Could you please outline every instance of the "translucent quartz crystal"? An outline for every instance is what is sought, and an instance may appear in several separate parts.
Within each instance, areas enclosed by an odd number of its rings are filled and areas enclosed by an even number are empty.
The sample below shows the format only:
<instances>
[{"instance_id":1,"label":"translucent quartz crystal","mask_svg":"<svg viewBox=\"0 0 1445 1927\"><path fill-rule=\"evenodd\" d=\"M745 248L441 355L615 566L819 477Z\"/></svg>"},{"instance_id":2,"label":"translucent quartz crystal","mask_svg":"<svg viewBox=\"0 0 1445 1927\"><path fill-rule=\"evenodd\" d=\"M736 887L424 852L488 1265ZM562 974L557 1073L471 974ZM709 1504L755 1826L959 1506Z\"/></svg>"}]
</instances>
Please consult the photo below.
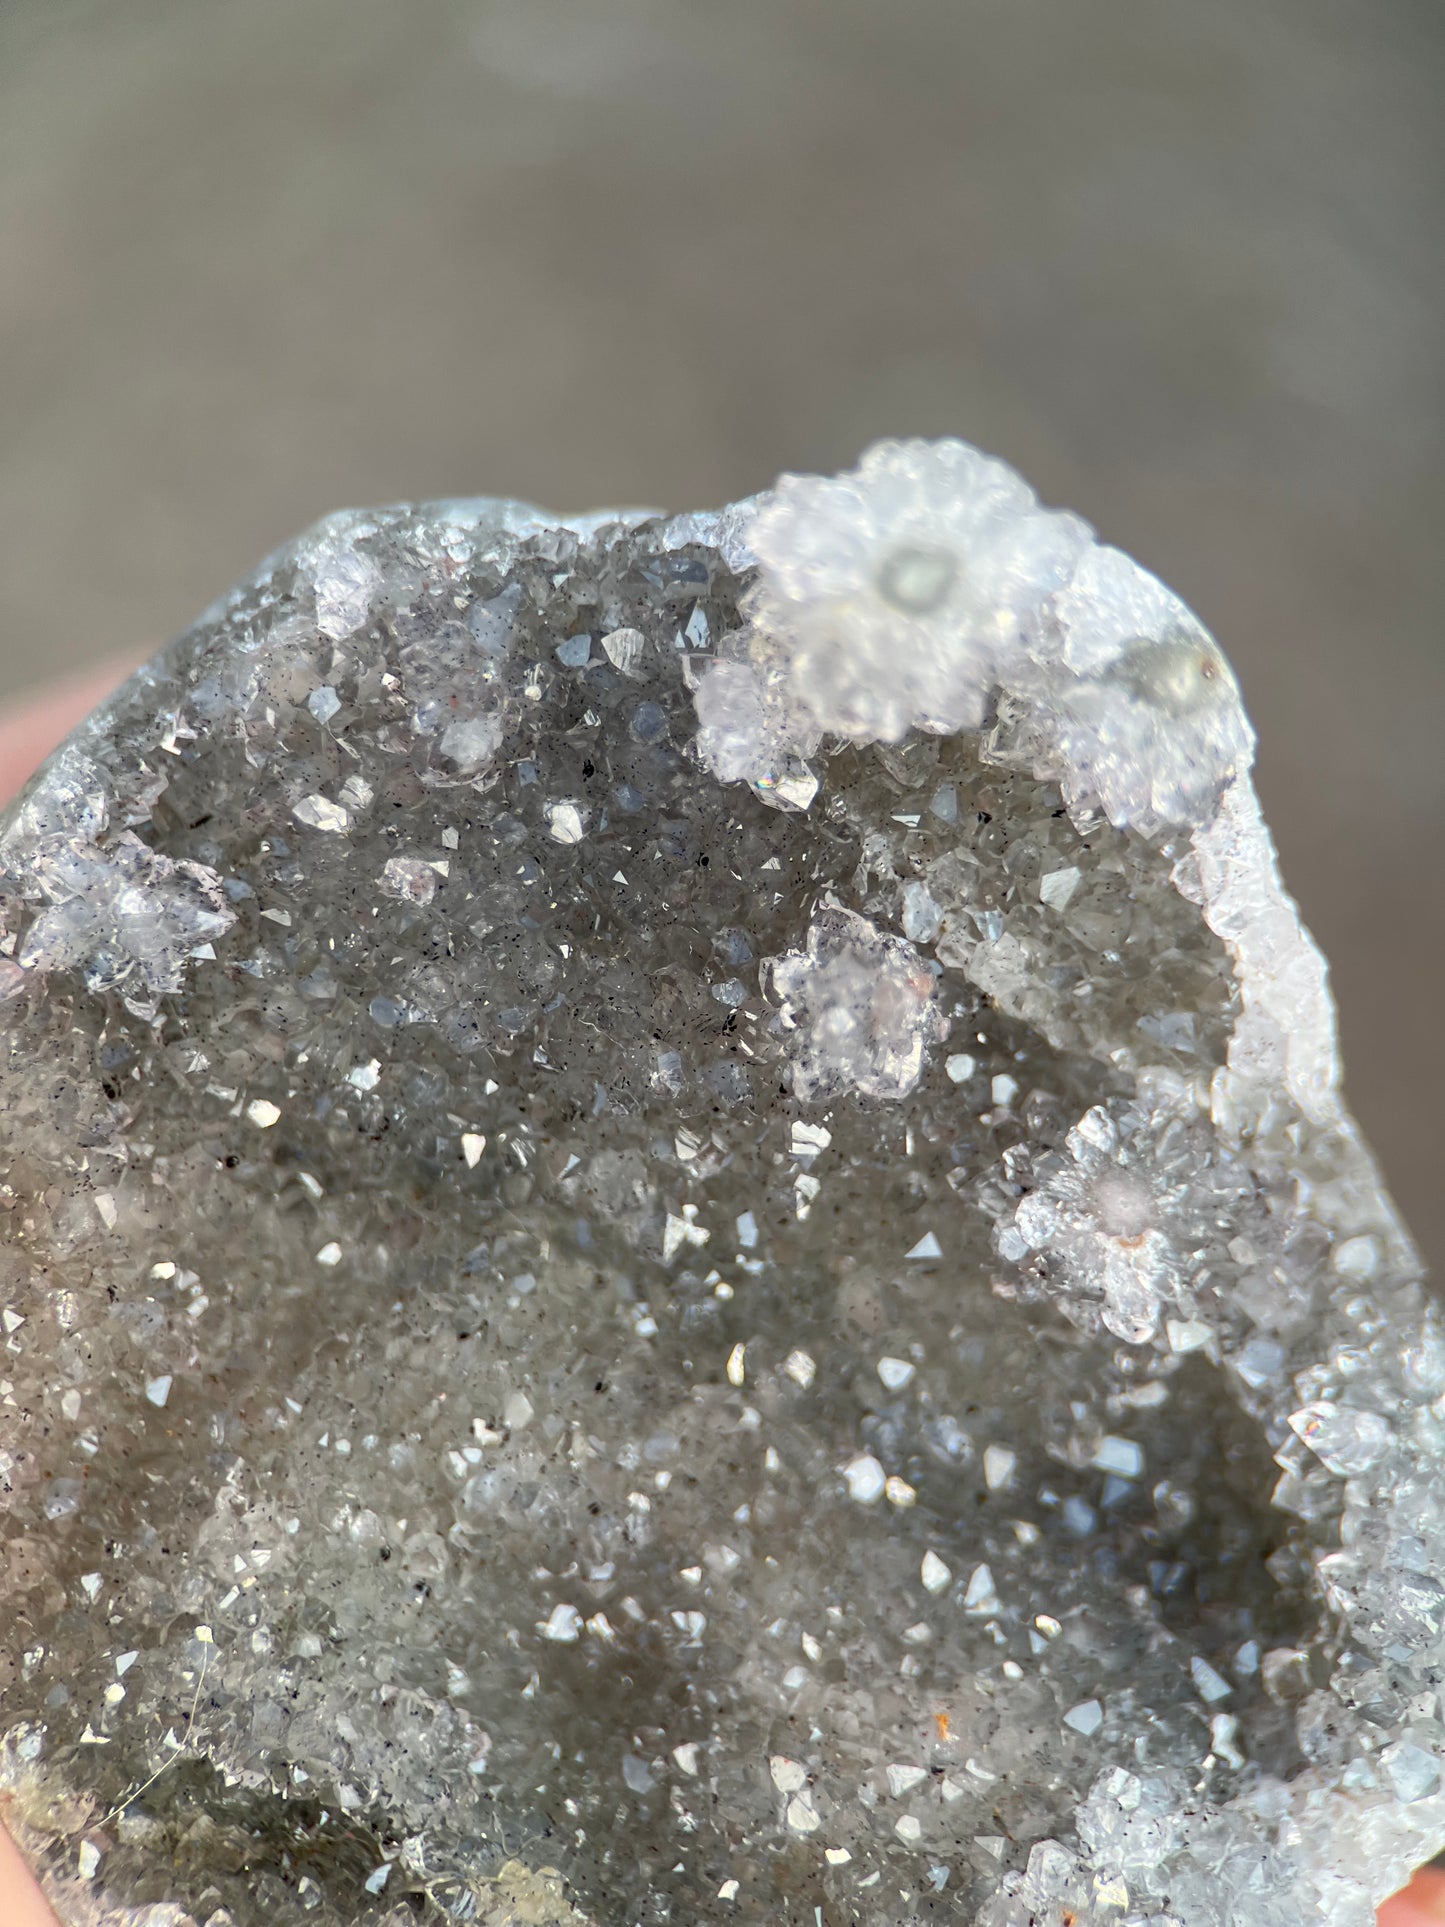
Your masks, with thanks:
<instances>
[{"instance_id":1,"label":"translucent quartz crystal","mask_svg":"<svg viewBox=\"0 0 1445 1927\"><path fill-rule=\"evenodd\" d=\"M715 515L552 518L509 502L451 503L336 516L267 563L81 728L1 823L0 1810L76 1927L746 1922L869 1927L1354 1927L1444 1840L1445 1334L1340 1093L1324 967L1281 889L1249 779L1252 739L1228 665L1194 616L1153 578L961 443L903 442Z\"/></svg>"}]
</instances>

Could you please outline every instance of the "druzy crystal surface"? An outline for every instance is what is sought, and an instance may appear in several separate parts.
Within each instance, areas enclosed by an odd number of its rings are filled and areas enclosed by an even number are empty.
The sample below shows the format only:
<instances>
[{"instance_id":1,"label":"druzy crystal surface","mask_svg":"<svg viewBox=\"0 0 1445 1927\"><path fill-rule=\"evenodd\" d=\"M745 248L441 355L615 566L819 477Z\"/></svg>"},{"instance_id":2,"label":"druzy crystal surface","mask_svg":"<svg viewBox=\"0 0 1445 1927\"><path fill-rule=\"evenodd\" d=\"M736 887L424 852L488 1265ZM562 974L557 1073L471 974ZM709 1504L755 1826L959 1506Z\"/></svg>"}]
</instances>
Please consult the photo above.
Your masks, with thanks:
<instances>
[{"instance_id":1,"label":"druzy crystal surface","mask_svg":"<svg viewBox=\"0 0 1445 1927\"><path fill-rule=\"evenodd\" d=\"M962 443L897 442L714 515L551 518L517 503L456 502L336 516L271 560L126 687L53 758L1 825L0 1809L74 1927L784 1923L788 1927L1356 1927L1445 1837L1441 1708L1445 1334L1341 1095L1324 967L1282 889L1248 776L1253 742L1227 662L1195 617L1151 576Z\"/></svg>"}]
</instances>

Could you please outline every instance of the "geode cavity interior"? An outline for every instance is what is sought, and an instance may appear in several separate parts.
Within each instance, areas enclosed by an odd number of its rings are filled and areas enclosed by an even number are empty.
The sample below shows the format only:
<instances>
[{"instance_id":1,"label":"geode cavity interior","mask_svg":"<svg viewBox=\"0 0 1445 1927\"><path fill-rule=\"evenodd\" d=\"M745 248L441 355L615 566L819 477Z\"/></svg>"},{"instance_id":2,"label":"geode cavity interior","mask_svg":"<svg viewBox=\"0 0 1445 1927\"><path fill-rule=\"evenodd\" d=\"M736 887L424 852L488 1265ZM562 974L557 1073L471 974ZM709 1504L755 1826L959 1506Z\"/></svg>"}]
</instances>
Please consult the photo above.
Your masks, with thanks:
<instances>
[{"instance_id":1,"label":"geode cavity interior","mask_svg":"<svg viewBox=\"0 0 1445 1927\"><path fill-rule=\"evenodd\" d=\"M753 1923L1369 1927L1374 1903L1445 1839L1440 1472L1445 1344L1404 1236L1342 1103L1324 969L1281 889L1248 776L1252 740L1228 666L1196 618L1150 576L963 444L893 443L838 479L795 478L718 516L551 519L512 503L451 503L335 517L277 556L131 683L54 757L0 827L4 1281L0 1283L0 1809L72 1923Z\"/></svg>"}]
</instances>

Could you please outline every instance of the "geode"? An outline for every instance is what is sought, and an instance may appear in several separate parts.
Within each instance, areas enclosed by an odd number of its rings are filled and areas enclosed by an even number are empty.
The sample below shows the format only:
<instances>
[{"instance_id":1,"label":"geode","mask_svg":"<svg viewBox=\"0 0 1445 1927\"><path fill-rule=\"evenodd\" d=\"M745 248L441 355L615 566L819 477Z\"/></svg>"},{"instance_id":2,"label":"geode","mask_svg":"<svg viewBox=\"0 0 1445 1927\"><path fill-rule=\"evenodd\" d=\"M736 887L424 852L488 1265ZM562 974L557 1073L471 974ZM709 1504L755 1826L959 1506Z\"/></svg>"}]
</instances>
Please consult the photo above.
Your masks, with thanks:
<instances>
[{"instance_id":1,"label":"geode","mask_svg":"<svg viewBox=\"0 0 1445 1927\"><path fill-rule=\"evenodd\" d=\"M52 758L0 827L4 1278L0 1296L0 1809L74 1927L428 1922L1043 1927L1369 1927L1373 1904L1443 1842L1445 1333L1341 1094L1325 969L1282 889L1248 775L1253 743L1229 666L1198 620L1154 578L962 443L894 442L835 479L796 476L718 515L550 517L516 502L451 502L335 516L276 556L129 683Z\"/></svg>"}]
</instances>

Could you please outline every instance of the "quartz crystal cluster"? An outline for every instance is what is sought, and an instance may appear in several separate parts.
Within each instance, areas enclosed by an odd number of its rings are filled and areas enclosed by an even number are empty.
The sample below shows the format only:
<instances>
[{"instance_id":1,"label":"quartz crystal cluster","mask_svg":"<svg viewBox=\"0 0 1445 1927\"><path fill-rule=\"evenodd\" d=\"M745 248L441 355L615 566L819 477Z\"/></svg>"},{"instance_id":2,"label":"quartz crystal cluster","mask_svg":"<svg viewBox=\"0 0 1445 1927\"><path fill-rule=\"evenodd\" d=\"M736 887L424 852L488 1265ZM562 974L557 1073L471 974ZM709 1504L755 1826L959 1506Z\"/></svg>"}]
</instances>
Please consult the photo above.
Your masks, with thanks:
<instances>
[{"instance_id":1,"label":"quartz crystal cluster","mask_svg":"<svg viewBox=\"0 0 1445 1927\"><path fill-rule=\"evenodd\" d=\"M264 564L75 734L0 824L0 1809L70 1927L523 1927L968 1927L1370 1927L1373 1905L1445 1841L1445 1332L1340 1092L1324 966L1282 891L1249 778L1252 738L1229 667L1199 621L1153 578L962 443L892 442L837 478L794 477L718 515L551 517L513 502L452 502L336 516Z\"/></svg>"}]
</instances>

